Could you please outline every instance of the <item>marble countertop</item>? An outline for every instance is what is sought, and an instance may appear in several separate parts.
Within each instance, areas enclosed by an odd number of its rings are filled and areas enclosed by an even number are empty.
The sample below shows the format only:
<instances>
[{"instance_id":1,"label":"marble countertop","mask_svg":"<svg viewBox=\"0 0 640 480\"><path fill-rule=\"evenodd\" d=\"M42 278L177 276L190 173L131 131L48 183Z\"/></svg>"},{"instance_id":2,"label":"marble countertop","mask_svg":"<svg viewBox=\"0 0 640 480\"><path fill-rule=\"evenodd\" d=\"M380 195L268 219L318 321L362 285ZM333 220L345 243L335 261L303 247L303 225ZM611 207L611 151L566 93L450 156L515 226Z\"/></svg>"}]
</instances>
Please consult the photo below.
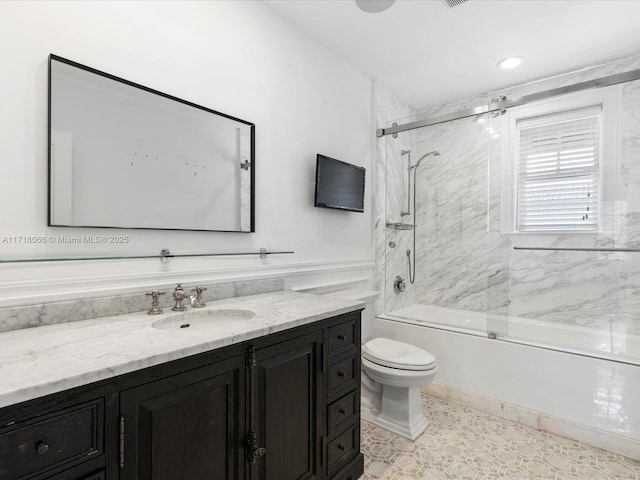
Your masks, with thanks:
<instances>
[{"instance_id":1,"label":"marble countertop","mask_svg":"<svg viewBox=\"0 0 640 480\"><path fill-rule=\"evenodd\" d=\"M171 312L169 308L159 315L150 315L140 312L0 333L0 407L3 407L148 367L244 341L356 310L366 306L361 302L333 297L285 291L231 298L207 303L207 307L196 309L189 307L186 312ZM163 323L171 316L187 319L191 316L201 316L205 311L222 308L248 310L256 314L254 318L222 323L217 328L165 330L155 328L151 325L160 319Z\"/></svg>"}]
</instances>

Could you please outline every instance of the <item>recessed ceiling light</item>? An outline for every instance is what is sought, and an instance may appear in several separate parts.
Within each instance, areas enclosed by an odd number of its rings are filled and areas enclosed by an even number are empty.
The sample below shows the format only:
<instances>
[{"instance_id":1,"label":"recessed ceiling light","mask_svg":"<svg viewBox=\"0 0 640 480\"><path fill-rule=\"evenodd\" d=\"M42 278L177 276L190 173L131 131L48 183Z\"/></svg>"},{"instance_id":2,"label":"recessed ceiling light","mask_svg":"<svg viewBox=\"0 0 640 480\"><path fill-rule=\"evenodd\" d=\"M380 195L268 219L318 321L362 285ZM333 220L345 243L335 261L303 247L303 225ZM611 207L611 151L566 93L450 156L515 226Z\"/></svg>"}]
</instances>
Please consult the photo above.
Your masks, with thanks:
<instances>
[{"instance_id":1,"label":"recessed ceiling light","mask_svg":"<svg viewBox=\"0 0 640 480\"><path fill-rule=\"evenodd\" d=\"M395 3L395 0L356 0L357 6L363 11L367 13L379 13L388 9Z\"/></svg>"},{"instance_id":2,"label":"recessed ceiling light","mask_svg":"<svg viewBox=\"0 0 640 480\"><path fill-rule=\"evenodd\" d=\"M522 63L522 58L520 57L508 57L498 62L497 66L503 69L510 69L514 68L518 66Z\"/></svg>"}]
</instances>

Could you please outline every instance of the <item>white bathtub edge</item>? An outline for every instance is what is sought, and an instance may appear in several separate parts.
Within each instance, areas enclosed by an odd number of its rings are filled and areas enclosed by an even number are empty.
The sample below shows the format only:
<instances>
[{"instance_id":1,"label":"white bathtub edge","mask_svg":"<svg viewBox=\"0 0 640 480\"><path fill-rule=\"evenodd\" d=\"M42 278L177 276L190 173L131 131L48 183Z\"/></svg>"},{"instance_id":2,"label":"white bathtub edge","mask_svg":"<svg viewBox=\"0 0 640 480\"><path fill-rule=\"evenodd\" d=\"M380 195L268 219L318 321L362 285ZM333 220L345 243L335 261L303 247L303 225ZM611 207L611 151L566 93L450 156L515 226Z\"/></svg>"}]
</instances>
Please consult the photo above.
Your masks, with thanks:
<instances>
[{"instance_id":1,"label":"white bathtub edge","mask_svg":"<svg viewBox=\"0 0 640 480\"><path fill-rule=\"evenodd\" d=\"M435 397L471 408L547 432L582 442L635 460L640 461L640 441L627 437L550 415L530 409L440 383L435 382L421 390Z\"/></svg>"}]
</instances>

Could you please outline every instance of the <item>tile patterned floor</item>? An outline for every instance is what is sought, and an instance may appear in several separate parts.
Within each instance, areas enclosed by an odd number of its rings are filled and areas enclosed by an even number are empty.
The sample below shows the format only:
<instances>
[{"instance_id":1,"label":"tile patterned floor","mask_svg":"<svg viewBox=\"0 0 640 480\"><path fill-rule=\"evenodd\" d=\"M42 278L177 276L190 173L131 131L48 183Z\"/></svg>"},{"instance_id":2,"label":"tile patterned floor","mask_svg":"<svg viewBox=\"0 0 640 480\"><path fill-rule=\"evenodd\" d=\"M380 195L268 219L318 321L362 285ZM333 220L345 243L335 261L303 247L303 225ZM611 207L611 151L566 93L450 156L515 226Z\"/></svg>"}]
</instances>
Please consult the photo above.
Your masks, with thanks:
<instances>
[{"instance_id":1,"label":"tile patterned floor","mask_svg":"<svg viewBox=\"0 0 640 480\"><path fill-rule=\"evenodd\" d=\"M533 480L640 480L640 462L568 439L544 432L475 410L451 403L423 393L422 398L423 409L430 423L425 432L414 443L364 422L362 430L362 450L365 456L365 473L361 480L418 480L471 479L475 480L502 479Z\"/></svg>"}]
</instances>

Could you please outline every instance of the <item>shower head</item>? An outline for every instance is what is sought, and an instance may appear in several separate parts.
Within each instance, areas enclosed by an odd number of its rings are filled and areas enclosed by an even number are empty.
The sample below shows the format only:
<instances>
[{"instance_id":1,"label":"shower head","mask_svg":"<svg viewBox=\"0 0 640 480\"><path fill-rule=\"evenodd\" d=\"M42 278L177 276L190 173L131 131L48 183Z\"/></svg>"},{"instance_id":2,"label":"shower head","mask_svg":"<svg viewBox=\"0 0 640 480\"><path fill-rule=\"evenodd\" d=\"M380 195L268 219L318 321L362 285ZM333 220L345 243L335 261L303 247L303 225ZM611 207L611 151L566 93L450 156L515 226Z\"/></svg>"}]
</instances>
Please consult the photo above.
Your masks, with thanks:
<instances>
[{"instance_id":1,"label":"shower head","mask_svg":"<svg viewBox=\"0 0 640 480\"><path fill-rule=\"evenodd\" d=\"M431 156L438 156L441 154L437 151L432 151L423 155L414 165L410 167L412 169L418 167L420 164L426 157Z\"/></svg>"}]
</instances>

